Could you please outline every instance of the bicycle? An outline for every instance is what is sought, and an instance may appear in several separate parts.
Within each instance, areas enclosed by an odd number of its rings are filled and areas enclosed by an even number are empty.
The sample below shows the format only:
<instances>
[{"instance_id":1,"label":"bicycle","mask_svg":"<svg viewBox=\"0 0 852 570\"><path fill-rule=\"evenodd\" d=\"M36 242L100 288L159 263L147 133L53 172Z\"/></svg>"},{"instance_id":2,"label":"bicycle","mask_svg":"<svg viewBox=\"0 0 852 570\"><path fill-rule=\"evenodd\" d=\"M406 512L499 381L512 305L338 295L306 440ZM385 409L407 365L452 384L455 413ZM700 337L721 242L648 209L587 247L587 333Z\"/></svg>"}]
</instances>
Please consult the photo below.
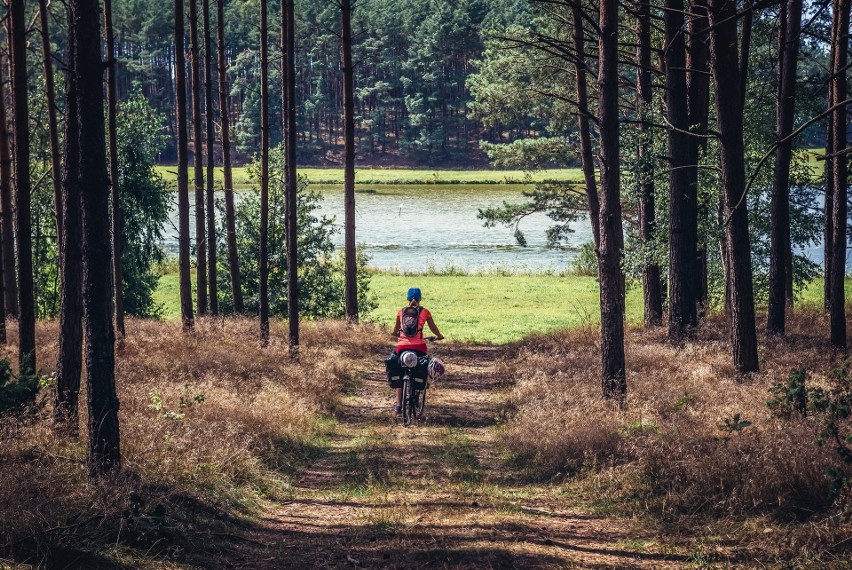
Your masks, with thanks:
<instances>
[{"instance_id":1,"label":"bicycle","mask_svg":"<svg viewBox=\"0 0 852 570\"><path fill-rule=\"evenodd\" d=\"M412 420L422 417L426 402L426 392L429 386L428 375L426 371L429 357L412 351L403 351L400 355L400 365L403 371L402 386L402 418L404 427L409 427ZM404 357L405 352L412 353L416 358L413 366L406 366L403 360L411 360ZM428 342L437 340L436 336L424 337ZM422 378L416 375L419 370Z\"/></svg>"}]
</instances>

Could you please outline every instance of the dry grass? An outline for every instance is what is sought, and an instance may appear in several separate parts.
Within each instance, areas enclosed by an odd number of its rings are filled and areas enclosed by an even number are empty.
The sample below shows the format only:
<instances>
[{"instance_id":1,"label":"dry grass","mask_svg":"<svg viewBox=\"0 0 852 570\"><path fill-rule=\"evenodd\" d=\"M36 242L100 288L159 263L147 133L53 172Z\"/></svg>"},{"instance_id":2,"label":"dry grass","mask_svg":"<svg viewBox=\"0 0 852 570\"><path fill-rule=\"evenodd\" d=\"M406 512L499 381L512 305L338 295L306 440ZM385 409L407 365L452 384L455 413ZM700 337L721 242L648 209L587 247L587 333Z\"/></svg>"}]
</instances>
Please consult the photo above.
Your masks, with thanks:
<instances>
[{"instance_id":1,"label":"dry grass","mask_svg":"<svg viewBox=\"0 0 852 570\"><path fill-rule=\"evenodd\" d=\"M810 382L825 385L827 371L838 366L826 342L828 324L822 314L799 311L786 339L760 338L761 373L745 382L736 380L729 356L723 322L713 321L702 327L699 338L678 349L667 342L664 331L628 330L626 341L628 397L625 411L606 403L601 399L599 332L590 328L532 337L514 345L499 366L506 379L516 382L510 398L510 418L500 435L511 457L532 477L561 480L581 491L598 509L630 515L647 514L670 530L691 521L702 525L764 516L778 524L806 520L812 525L805 538L785 545L794 551L810 539L824 547L850 531L849 494L832 502L827 469L843 465L831 447L814 444L820 427L815 419L783 420L772 416L766 404L771 384L786 381L792 369L804 367L810 371ZM718 429L736 414L753 425L732 433Z\"/></svg>"},{"instance_id":2,"label":"dry grass","mask_svg":"<svg viewBox=\"0 0 852 570\"><path fill-rule=\"evenodd\" d=\"M298 466L321 450L334 422L330 419L340 394L352 387L365 359L373 357L386 340L377 328L351 327L339 322L309 323L303 327L301 363L294 363L287 357L286 332L281 323L273 323L272 342L266 349L259 348L255 320L200 320L193 335L183 335L178 323L128 321L128 337L116 360L122 441L123 471L117 479L91 483L85 474L85 432L78 442L56 437L51 426L49 401L34 417L0 419L0 553L48 565L55 555L68 559L68 552L93 552L112 561L156 554L162 538L176 551L190 533L195 541L206 532L226 532L228 527L252 516L265 498L281 499L288 496L291 477ZM55 367L57 323L41 323L38 328L39 364L47 374ZM80 425L86 430L85 401L82 397ZM3 348L3 356L14 360L14 345ZM195 544L194 548L203 551L211 544Z\"/></svg>"}]
</instances>

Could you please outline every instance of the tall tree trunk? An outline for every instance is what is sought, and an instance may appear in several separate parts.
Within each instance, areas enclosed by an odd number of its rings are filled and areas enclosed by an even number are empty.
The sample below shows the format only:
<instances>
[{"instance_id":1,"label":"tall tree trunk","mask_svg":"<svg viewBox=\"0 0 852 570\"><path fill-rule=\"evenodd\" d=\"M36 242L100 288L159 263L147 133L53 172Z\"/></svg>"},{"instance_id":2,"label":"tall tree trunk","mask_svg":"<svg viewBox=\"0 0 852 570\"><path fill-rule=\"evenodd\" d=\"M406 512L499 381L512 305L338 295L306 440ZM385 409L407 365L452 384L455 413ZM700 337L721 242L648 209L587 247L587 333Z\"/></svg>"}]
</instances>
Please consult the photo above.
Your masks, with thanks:
<instances>
[{"instance_id":1,"label":"tall tree trunk","mask_svg":"<svg viewBox=\"0 0 852 570\"><path fill-rule=\"evenodd\" d=\"M189 0L190 57L192 102L193 145L195 201L196 274L196 288L197 311L200 316L208 312L207 284L207 272L205 198L203 156L200 63L199 59L200 49L198 33L197 0Z\"/></svg>"},{"instance_id":2,"label":"tall tree trunk","mask_svg":"<svg viewBox=\"0 0 852 570\"><path fill-rule=\"evenodd\" d=\"M261 343L265 346L269 339L268 260L269 180L268 166L269 158L269 105L268 82L268 43L267 4L266 0L260 0L260 118L261 140L261 166L259 260L259 306Z\"/></svg>"},{"instance_id":3,"label":"tall tree trunk","mask_svg":"<svg viewBox=\"0 0 852 570\"><path fill-rule=\"evenodd\" d=\"M689 138L689 167L687 171L690 186L695 188L697 204L697 218L707 221L710 209L707 199L699 200L699 172L698 165L701 151L706 151L706 135L708 123L709 99L709 38L707 33L708 21L706 0L691 0L689 6L690 16L688 24L689 40L687 55L687 77L688 111L690 129L696 135ZM698 242L696 265L697 274L695 295L698 309L703 315L708 303L708 287L707 244L703 236Z\"/></svg>"},{"instance_id":4,"label":"tall tree trunk","mask_svg":"<svg viewBox=\"0 0 852 570\"><path fill-rule=\"evenodd\" d=\"M78 402L82 370L82 356L83 322L81 226L81 198L78 178L80 156L78 118L77 83L74 69L70 61L66 77L65 110L65 158L64 162L62 212L64 232L61 244L60 269L60 327L56 377L57 387L54 408L54 417L58 428L73 435L79 431ZM74 23L69 5L68 14L68 54L76 53L77 49Z\"/></svg>"},{"instance_id":5,"label":"tall tree trunk","mask_svg":"<svg viewBox=\"0 0 852 570\"><path fill-rule=\"evenodd\" d=\"M833 242L834 176L833 168L835 160L829 157L825 162L824 221L823 245L824 249L824 309L826 313L830 313L831 303L831 272L833 264L832 246ZM838 24L837 19L833 17L830 35L831 42L829 66L829 70L833 73L835 68L835 59L838 46L836 41ZM833 124L833 114L829 113L826 123L826 156L833 157L834 153ZM831 109L834 105L833 84L830 78L828 85L827 109Z\"/></svg>"},{"instance_id":6,"label":"tall tree trunk","mask_svg":"<svg viewBox=\"0 0 852 570\"><path fill-rule=\"evenodd\" d=\"M224 0L217 0L217 53L218 91L222 141L223 165L223 182L225 198L226 233L234 314L240 315L244 313L235 225L235 210L233 190L233 183L230 148L230 133L228 96L229 90L227 78L227 65L225 53L224 20Z\"/></svg>"},{"instance_id":7,"label":"tall tree trunk","mask_svg":"<svg viewBox=\"0 0 852 570\"><path fill-rule=\"evenodd\" d=\"M51 172L54 196L54 210L57 235L57 244L61 244L62 238L62 211L61 168L58 130L56 112L56 100L53 68L50 41L47 0L38 0L41 31L45 89L48 114L48 124L51 158Z\"/></svg>"},{"instance_id":8,"label":"tall tree trunk","mask_svg":"<svg viewBox=\"0 0 852 570\"><path fill-rule=\"evenodd\" d=\"M206 136L206 200L208 265L209 307L211 315L219 315L218 297L217 249L215 207L214 182L214 146L215 142L214 133L212 84L213 80L211 65L212 56L211 51L211 27L209 11L209 0L202 0L203 20L205 104Z\"/></svg>"},{"instance_id":9,"label":"tall tree trunk","mask_svg":"<svg viewBox=\"0 0 852 570\"><path fill-rule=\"evenodd\" d=\"M14 128L15 216L16 241L18 265L19 345L20 370L25 374L36 372L35 339L35 317L31 222L30 144L26 49L26 29L24 0L10 0L9 4L10 32L10 51L12 66L12 87L14 107Z\"/></svg>"},{"instance_id":10,"label":"tall tree trunk","mask_svg":"<svg viewBox=\"0 0 852 570\"><path fill-rule=\"evenodd\" d=\"M296 160L297 128L296 119L296 94L295 85L296 81L295 60L295 13L294 0L282 0L284 7L283 15L285 22L285 72L282 76L283 86L286 92L285 107L285 134L284 138L285 156L285 181L286 213L288 298L288 341L290 356L295 359L299 357L298 265L297 260L297 202L298 186Z\"/></svg>"},{"instance_id":11,"label":"tall tree trunk","mask_svg":"<svg viewBox=\"0 0 852 570\"><path fill-rule=\"evenodd\" d=\"M575 67L576 79L576 94L578 109L577 114L582 166L589 213L589 220L592 227L594 243L597 251L600 244L600 208L593 156L589 120L590 114L588 104L587 72L585 65L586 58L584 42L583 16L578 4L572 7L573 17L572 37L574 44L574 49L577 60Z\"/></svg>"},{"instance_id":12,"label":"tall tree trunk","mask_svg":"<svg viewBox=\"0 0 852 570\"><path fill-rule=\"evenodd\" d=\"M118 98L116 77L117 63L115 56L115 44L112 23L111 0L104 0L104 28L106 44L107 64L107 96L109 143L109 172L111 191L112 261L113 265L112 272L114 301L115 325L119 340L125 336L122 258L122 219L120 207L120 195L117 138L117 110Z\"/></svg>"},{"instance_id":13,"label":"tall tree trunk","mask_svg":"<svg viewBox=\"0 0 852 570\"><path fill-rule=\"evenodd\" d=\"M666 0L664 15L665 24L666 98L667 115L670 126L668 131L670 219L669 276L669 338L675 342L692 335L697 324L696 290L697 274L696 270L697 250L697 190L689 173L690 153L689 119L687 101L686 55L684 35L684 9L683 0Z\"/></svg>"},{"instance_id":14,"label":"tall tree trunk","mask_svg":"<svg viewBox=\"0 0 852 570\"><path fill-rule=\"evenodd\" d=\"M15 262L14 216L12 202L12 162L9 141L9 133L6 112L5 89L3 79L3 62L0 56L0 230L2 230L2 241L4 293L4 316L18 317L18 298Z\"/></svg>"},{"instance_id":15,"label":"tall tree trunk","mask_svg":"<svg viewBox=\"0 0 852 570\"><path fill-rule=\"evenodd\" d=\"M847 82L846 76L847 70L849 36L850 4L849 0L834 0L834 18L837 22L835 42L837 46L834 62L832 85L833 98L837 107L831 116L834 160L833 168L834 188L832 224L833 228L830 319L830 339L832 347L846 352L846 330L845 295L847 215L848 157L845 153L847 146L847 114L846 110Z\"/></svg>"},{"instance_id":16,"label":"tall tree trunk","mask_svg":"<svg viewBox=\"0 0 852 570\"><path fill-rule=\"evenodd\" d=\"M778 89L775 164L772 186L771 211L771 243L769 277L769 293L767 333L784 335L785 329L785 312L787 304L786 292L790 251L790 230L789 189L792 152L792 141L789 137L793 129L795 105L796 76L802 9L802 0L788 0L786 7L786 20L779 33Z\"/></svg>"},{"instance_id":17,"label":"tall tree trunk","mask_svg":"<svg viewBox=\"0 0 852 570\"><path fill-rule=\"evenodd\" d=\"M727 253L730 272L730 296L731 306L730 337L733 363L739 375L758 371L758 360L754 308L750 242L747 210L743 132L743 112L737 46L736 0L710 0L711 52L711 66L715 92L717 124L721 155L722 181L725 201L724 208Z\"/></svg>"},{"instance_id":18,"label":"tall tree trunk","mask_svg":"<svg viewBox=\"0 0 852 570\"><path fill-rule=\"evenodd\" d=\"M343 77L344 133L344 173L345 249L345 313L348 321L358 322L358 301L355 221L355 167L354 84L353 75L351 19L353 7L353 0L340 0L342 33L341 42Z\"/></svg>"},{"instance_id":19,"label":"tall tree trunk","mask_svg":"<svg viewBox=\"0 0 852 570\"><path fill-rule=\"evenodd\" d=\"M190 270L189 213L187 120L186 107L186 91L185 84L186 78L184 40L184 11L183 0L174 0L175 40L175 82L176 92L178 184L179 248L179 259L181 315L184 330L190 330L194 324Z\"/></svg>"},{"instance_id":20,"label":"tall tree trunk","mask_svg":"<svg viewBox=\"0 0 852 570\"><path fill-rule=\"evenodd\" d=\"M656 229L653 169L649 148L650 140L650 129L644 120L650 115L652 102L651 51L650 3L646 0L637 0L637 113L640 118L638 156L640 167L639 194L639 232L642 243L647 245L653 240ZM662 326L662 296L659 264L647 260L643 265L642 274L644 296L644 323L646 328Z\"/></svg>"},{"instance_id":21,"label":"tall tree trunk","mask_svg":"<svg viewBox=\"0 0 852 570\"><path fill-rule=\"evenodd\" d=\"M78 121L80 148L78 179L81 191L82 213L83 297L85 332L85 354L88 394L89 440L89 472L94 475L120 469L120 444L118 414L119 405L115 385L114 333L111 311L111 261L109 195L109 183L106 168L106 152L103 107L103 68L101 56L99 5L98 0L71 0L77 50L72 56L73 68L77 78Z\"/></svg>"},{"instance_id":22,"label":"tall tree trunk","mask_svg":"<svg viewBox=\"0 0 852 570\"><path fill-rule=\"evenodd\" d=\"M621 263L623 240L620 195L620 180L618 98L618 0L600 0L599 75L599 112L601 172L601 197L599 262L601 321L602 385L604 397L624 403L627 387L624 350L624 287L622 282Z\"/></svg>"}]
</instances>

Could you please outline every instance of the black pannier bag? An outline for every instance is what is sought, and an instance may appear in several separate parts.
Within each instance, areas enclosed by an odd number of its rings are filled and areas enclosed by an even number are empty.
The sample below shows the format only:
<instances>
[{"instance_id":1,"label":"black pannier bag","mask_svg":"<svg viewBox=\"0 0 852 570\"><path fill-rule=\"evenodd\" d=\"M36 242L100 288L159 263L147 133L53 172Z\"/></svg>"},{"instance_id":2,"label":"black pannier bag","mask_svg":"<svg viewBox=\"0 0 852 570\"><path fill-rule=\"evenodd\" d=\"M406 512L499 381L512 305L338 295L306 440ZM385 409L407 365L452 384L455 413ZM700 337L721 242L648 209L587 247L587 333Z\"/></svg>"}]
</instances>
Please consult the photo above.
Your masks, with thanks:
<instances>
[{"instance_id":1,"label":"black pannier bag","mask_svg":"<svg viewBox=\"0 0 852 570\"><path fill-rule=\"evenodd\" d=\"M392 388L402 388L402 378L403 372L402 367L399 361L399 356L394 352L392 352L385 361L386 366L386 370L389 386Z\"/></svg>"},{"instance_id":2,"label":"black pannier bag","mask_svg":"<svg viewBox=\"0 0 852 570\"><path fill-rule=\"evenodd\" d=\"M429 357L424 355L418 355L418 362L417 366L414 370L412 375L415 381L419 384L425 383L425 382L428 377L428 369Z\"/></svg>"}]
</instances>

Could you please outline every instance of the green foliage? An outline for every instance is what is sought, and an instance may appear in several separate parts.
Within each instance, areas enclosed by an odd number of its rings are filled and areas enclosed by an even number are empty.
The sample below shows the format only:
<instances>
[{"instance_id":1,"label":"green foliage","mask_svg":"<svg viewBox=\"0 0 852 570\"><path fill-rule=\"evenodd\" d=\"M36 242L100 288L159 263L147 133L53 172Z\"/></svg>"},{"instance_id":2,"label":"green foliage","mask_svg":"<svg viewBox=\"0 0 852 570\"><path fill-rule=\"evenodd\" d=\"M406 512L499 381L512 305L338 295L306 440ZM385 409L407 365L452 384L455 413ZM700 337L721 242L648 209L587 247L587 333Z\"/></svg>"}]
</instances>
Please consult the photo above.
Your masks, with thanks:
<instances>
[{"instance_id":1,"label":"green foliage","mask_svg":"<svg viewBox=\"0 0 852 570\"><path fill-rule=\"evenodd\" d=\"M696 396L692 392L685 391L683 395L677 400L673 406L673 411L680 411L685 409L692 404L695 400Z\"/></svg>"},{"instance_id":2,"label":"green foliage","mask_svg":"<svg viewBox=\"0 0 852 570\"><path fill-rule=\"evenodd\" d=\"M0 359L0 414L29 407L34 404L37 395L41 387L41 382L38 375L16 376L12 370L9 361Z\"/></svg>"},{"instance_id":3,"label":"green foliage","mask_svg":"<svg viewBox=\"0 0 852 570\"><path fill-rule=\"evenodd\" d=\"M297 214L299 285L299 313L307 317L341 317L345 314L344 295L344 265L342 251L336 251L331 237L338 231L334 218L317 214L322 198L321 192L310 189L306 178L300 176L298 185ZM270 152L268 249L269 253L269 298L270 312L274 315L287 315L287 276L285 235L284 152L280 145ZM243 194L236 208L237 235L244 299L247 311L254 312L258 311L260 220L260 191L254 190ZM357 252L359 311L364 317L376 306L374 298L369 292L370 277L366 270L367 256L362 252ZM223 310L233 310L229 279L220 279L219 284ZM249 174L252 181L259 182L260 166L258 161L249 166ZM230 271L227 256L219 256L221 275L228 275ZM221 250L226 251L224 226L219 233Z\"/></svg>"},{"instance_id":4,"label":"green foliage","mask_svg":"<svg viewBox=\"0 0 852 570\"><path fill-rule=\"evenodd\" d=\"M752 425L752 422L742 419L740 413L735 413L732 418L724 418L724 423L719 426L719 430L725 432L730 435L731 434L741 432Z\"/></svg>"},{"instance_id":5,"label":"green foliage","mask_svg":"<svg viewBox=\"0 0 852 570\"><path fill-rule=\"evenodd\" d=\"M578 275L598 277L598 260L594 242L586 242L581 246L578 254L572 262L572 271Z\"/></svg>"},{"instance_id":6,"label":"green foliage","mask_svg":"<svg viewBox=\"0 0 852 570\"><path fill-rule=\"evenodd\" d=\"M154 267L165 258L161 246L163 238L162 228L168 217L172 198L162 177L154 169L159 154L164 148L166 141L165 118L156 112L141 93L137 92L119 106L117 117L117 135L119 166L120 209L122 218L121 247L123 278L124 307L127 314L143 317L159 316L161 309L154 301L153 294L158 285L159 276Z\"/></svg>"},{"instance_id":7,"label":"green foliage","mask_svg":"<svg viewBox=\"0 0 852 570\"><path fill-rule=\"evenodd\" d=\"M805 417L808 411L809 391L812 397L814 389L806 387L807 373L806 369L794 369L785 384L775 383L769 388L770 398L765 402L774 416L789 419L795 416Z\"/></svg>"}]
</instances>

